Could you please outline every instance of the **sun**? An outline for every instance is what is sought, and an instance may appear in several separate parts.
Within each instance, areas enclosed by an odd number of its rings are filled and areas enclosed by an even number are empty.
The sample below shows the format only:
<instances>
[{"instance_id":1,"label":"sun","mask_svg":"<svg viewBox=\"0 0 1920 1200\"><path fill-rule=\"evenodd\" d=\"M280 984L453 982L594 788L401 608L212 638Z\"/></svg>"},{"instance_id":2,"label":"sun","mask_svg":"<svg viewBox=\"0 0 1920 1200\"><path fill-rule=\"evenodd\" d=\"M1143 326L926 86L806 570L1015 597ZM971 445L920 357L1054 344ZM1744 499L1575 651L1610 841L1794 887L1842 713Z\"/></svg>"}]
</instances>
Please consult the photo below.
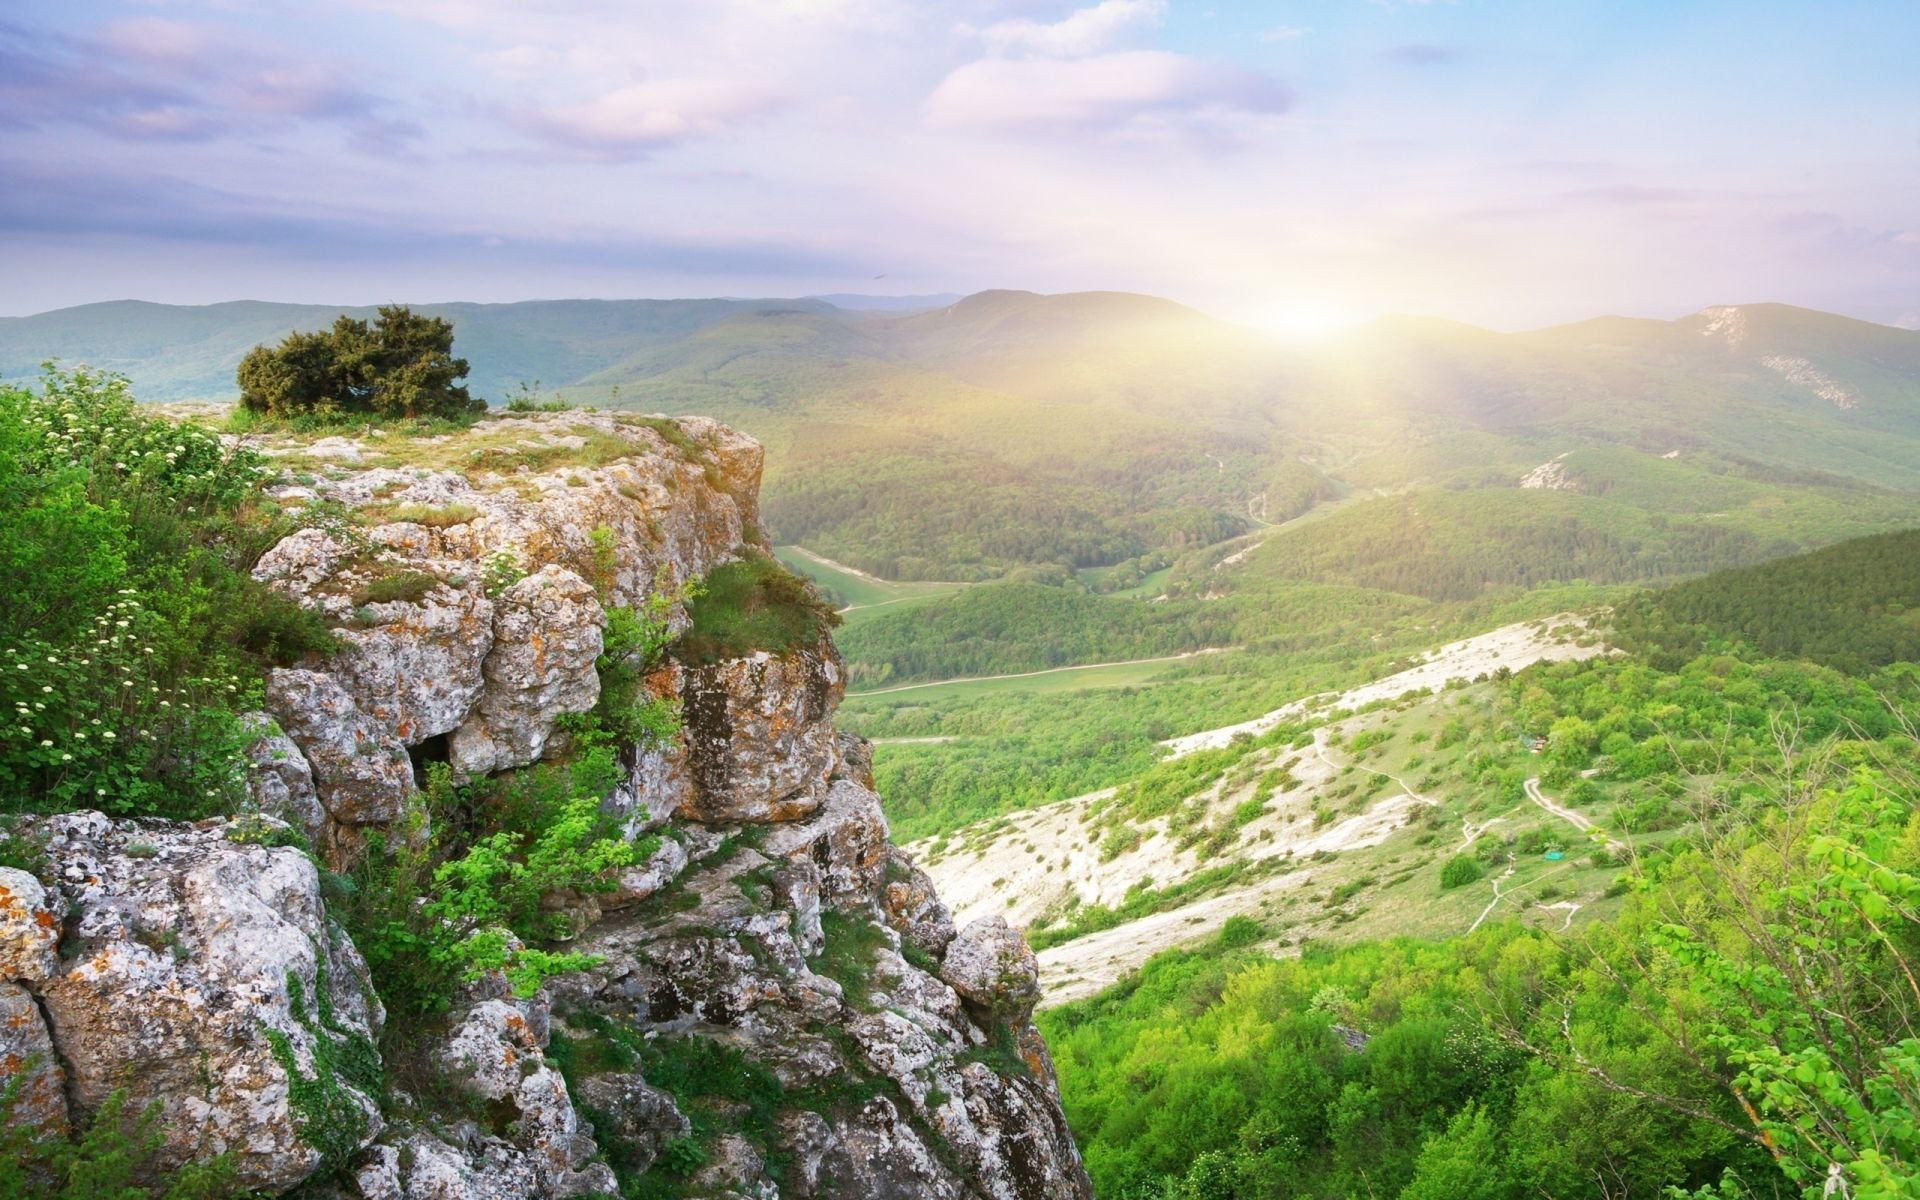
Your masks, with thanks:
<instances>
[{"instance_id":1,"label":"sun","mask_svg":"<svg viewBox=\"0 0 1920 1200\"><path fill-rule=\"evenodd\" d=\"M1256 310L1248 315L1247 324L1278 340L1293 341L1313 341L1327 339L1345 331L1360 322L1361 318L1349 311L1328 303L1309 301L1287 301Z\"/></svg>"}]
</instances>

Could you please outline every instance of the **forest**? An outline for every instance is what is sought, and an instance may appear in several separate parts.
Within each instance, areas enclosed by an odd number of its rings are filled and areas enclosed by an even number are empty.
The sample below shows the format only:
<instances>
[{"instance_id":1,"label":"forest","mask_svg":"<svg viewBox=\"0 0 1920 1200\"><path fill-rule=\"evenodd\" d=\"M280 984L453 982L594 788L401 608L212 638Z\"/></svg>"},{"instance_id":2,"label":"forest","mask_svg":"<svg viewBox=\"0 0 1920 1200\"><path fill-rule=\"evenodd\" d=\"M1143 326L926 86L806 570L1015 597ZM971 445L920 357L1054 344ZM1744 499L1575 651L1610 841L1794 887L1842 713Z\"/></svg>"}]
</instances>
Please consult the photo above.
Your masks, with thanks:
<instances>
[{"instance_id":1,"label":"forest","mask_svg":"<svg viewBox=\"0 0 1920 1200\"><path fill-rule=\"evenodd\" d=\"M1237 916L1210 945L1162 954L1114 990L1043 1014L1067 1104L1100 1196L1190 1200L1370 1196L1416 1200L1659 1195L1715 1200L1817 1195L1834 1163L1858 1199L1909 1196L1920 1183L1920 1045L1912 1022L1920 1016L1920 816L1915 813L1920 674L1906 664L1858 678L1826 667L1714 653L1671 670L1626 657L1534 669L1512 676L1482 719L1439 738L1456 748L1449 769L1484 788L1506 786L1503 748L1518 730L1551 730L1546 774L1587 805L1609 796L1669 833L1638 842L1618 876L1618 914L1564 934L1543 932L1508 918L1451 941L1308 942L1275 959L1276 931Z\"/></svg>"},{"instance_id":2,"label":"forest","mask_svg":"<svg viewBox=\"0 0 1920 1200\"><path fill-rule=\"evenodd\" d=\"M1851 540L1813 553L1749 568L1722 571L1674 586L1622 606L1616 622L1622 642L1667 662L1706 650L1736 651L1745 648L1772 657L1803 658L1856 671L1920 657L1920 529Z\"/></svg>"}]
</instances>

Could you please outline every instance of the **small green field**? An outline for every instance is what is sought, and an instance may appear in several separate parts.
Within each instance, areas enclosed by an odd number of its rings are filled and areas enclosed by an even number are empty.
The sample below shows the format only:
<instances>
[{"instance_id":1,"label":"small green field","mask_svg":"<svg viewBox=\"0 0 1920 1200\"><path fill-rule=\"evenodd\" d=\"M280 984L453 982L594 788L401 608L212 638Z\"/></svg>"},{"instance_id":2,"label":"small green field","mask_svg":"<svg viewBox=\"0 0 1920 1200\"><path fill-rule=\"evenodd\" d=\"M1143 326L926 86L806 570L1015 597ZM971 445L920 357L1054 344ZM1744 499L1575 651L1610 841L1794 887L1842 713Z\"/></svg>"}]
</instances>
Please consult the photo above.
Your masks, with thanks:
<instances>
[{"instance_id":1,"label":"small green field","mask_svg":"<svg viewBox=\"0 0 1920 1200\"><path fill-rule=\"evenodd\" d=\"M858 622L864 614L892 611L899 607L955 594L968 585L948 582L895 582L853 572L799 546L782 546L775 549L776 557L790 569L815 581L837 601L848 621Z\"/></svg>"},{"instance_id":2,"label":"small green field","mask_svg":"<svg viewBox=\"0 0 1920 1200\"><path fill-rule=\"evenodd\" d=\"M911 696L916 704L933 704L951 700L971 699L998 694L1046 694L1110 688L1147 686L1172 669L1192 661L1197 656L1185 655L1137 662L1065 667L1033 673L906 685L848 694L847 705L852 706L865 697Z\"/></svg>"}]
</instances>

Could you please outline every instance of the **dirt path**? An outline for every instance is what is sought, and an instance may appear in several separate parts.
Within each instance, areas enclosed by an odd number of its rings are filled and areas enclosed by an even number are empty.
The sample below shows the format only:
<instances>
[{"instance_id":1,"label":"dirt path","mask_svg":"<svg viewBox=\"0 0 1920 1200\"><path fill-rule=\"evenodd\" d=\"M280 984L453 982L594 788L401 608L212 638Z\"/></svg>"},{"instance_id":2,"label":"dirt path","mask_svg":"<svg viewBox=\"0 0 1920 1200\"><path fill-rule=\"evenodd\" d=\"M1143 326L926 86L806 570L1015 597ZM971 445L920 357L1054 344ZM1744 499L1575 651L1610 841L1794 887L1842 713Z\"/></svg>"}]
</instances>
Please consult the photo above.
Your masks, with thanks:
<instances>
[{"instance_id":1,"label":"dirt path","mask_svg":"<svg viewBox=\"0 0 1920 1200\"><path fill-rule=\"evenodd\" d=\"M1580 813L1557 802L1543 793L1540 786L1540 777L1536 776L1524 780L1525 793L1531 801L1549 813L1569 823L1584 834L1591 833L1595 827L1591 819ZM1603 843L1609 851L1622 847L1623 843L1609 837Z\"/></svg>"},{"instance_id":2,"label":"dirt path","mask_svg":"<svg viewBox=\"0 0 1920 1200\"><path fill-rule=\"evenodd\" d=\"M1020 679L1103 668L1179 661L1231 651L1234 647L1204 649L1167 656L1073 665L1027 672L998 675L952 678L851 693L848 698L874 696L954 684Z\"/></svg>"},{"instance_id":3,"label":"dirt path","mask_svg":"<svg viewBox=\"0 0 1920 1200\"><path fill-rule=\"evenodd\" d=\"M1347 764L1361 771L1388 779L1401 788L1404 793L1416 802L1438 808L1439 802L1421 794L1396 775L1366 766L1355 759ZM1323 727L1314 731L1314 751L1323 763L1333 770L1338 771L1342 765L1336 763L1326 754L1327 730Z\"/></svg>"},{"instance_id":4,"label":"dirt path","mask_svg":"<svg viewBox=\"0 0 1920 1200\"><path fill-rule=\"evenodd\" d=\"M901 581L888 580L831 559L798 545L788 547L793 552L819 565L874 584L886 586L897 586ZM963 588L971 585L958 581L910 581L917 584L922 583L933 586Z\"/></svg>"},{"instance_id":5,"label":"dirt path","mask_svg":"<svg viewBox=\"0 0 1920 1200\"><path fill-rule=\"evenodd\" d=\"M1228 745L1240 732L1255 736L1316 709L1349 708L1418 691L1437 691L1453 680L1465 680L1505 668L1516 671L1537 662L1585 659L1606 653L1598 644L1583 647L1556 639L1545 631L1568 624L1584 627L1587 619L1567 612L1541 621L1516 623L1441 647L1416 666L1340 693L1304 697L1251 720L1164 741L1172 757Z\"/></svg>"},{"instance_id":6,"label":"dirt path","mask_svg":"<svg viewBox=\"0 0 1920 1200\"><path fill-rule=\"evenodd\" d=\"M1493 898L1475 919L1466 932L1471 933L1479 927L1499 903L1502 898L1501 885L1502 881L1514 874L1514 867L1509 865L1504 872L1493 880Z\"/></svg>"}]
</instances>

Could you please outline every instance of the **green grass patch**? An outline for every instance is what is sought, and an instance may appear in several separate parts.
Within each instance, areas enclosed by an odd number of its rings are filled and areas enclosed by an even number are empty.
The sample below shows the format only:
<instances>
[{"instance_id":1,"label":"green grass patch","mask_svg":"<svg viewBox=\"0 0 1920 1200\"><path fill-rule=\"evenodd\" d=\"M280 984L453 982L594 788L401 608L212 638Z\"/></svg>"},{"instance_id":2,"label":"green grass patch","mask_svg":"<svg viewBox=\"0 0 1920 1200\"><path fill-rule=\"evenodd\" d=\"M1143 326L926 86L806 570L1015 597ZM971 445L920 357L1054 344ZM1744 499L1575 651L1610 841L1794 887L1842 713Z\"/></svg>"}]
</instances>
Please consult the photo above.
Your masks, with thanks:
<instances>
[{"instance_id":1,"label":"green grass patch","mask_svg":"<svg viewBox=\"0 0 1920 1200\"><path fill-rule=\"evenodd\" d=\"M689 663L715 663L761 651L782 655L819 643L839 622L839 617L801 578L784 569L773 557L751 550L742 558L711 570L688 607L691 624L678 643L675 656Z\"/></svg>"}]
</instances>

